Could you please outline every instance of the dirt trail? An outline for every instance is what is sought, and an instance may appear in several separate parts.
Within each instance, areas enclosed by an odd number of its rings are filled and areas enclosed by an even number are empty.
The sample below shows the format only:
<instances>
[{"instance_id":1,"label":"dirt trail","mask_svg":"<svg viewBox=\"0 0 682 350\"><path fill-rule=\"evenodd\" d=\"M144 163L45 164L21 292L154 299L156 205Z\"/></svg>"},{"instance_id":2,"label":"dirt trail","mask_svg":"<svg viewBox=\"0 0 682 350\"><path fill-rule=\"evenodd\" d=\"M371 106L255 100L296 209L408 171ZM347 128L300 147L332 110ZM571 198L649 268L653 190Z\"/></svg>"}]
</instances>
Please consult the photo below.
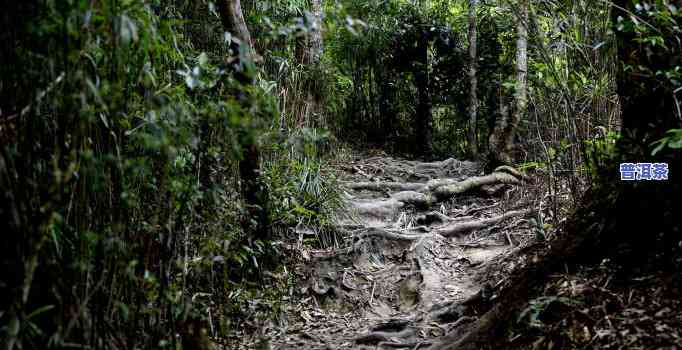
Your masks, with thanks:
<instances>
[{"instance_id":1,"label":"dirt trail","mask_svg":"<svg viewBox=\"0 0 682 350\"><path fill-rule=\"evenodd\" d=\"M502 275L515 247L532 236L525 217L530 213L523 194L521 175L509 176L514 171L502 169L492 177L483 176L479 164L451 159L440 162L427 163L384 157L372 157L345 164L340 170L348 205L352 214L343 216L338 223L341 246L334 249L303 251L304 263L295 270L303 287L296 292L296 303L289 306L289 314L285 325L264 331L270 338L272 349L410 349L427 348L434 340L454 327L473 320L469 315L490 297L486 292L503 279Z\"/></svg>"}]
</instances>

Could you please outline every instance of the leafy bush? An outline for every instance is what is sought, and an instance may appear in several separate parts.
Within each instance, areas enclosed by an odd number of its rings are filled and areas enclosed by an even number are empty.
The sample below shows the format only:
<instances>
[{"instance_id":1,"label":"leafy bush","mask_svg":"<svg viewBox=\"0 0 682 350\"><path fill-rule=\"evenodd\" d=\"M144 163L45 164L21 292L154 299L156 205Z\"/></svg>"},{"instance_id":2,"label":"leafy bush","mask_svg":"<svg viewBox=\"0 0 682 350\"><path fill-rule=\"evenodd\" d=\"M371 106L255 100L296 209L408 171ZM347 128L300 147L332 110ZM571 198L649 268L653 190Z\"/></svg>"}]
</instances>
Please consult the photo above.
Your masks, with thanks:
<instances>
[{"instance_id":1,"label":"leafy bush","mask_svg":"<svg viewBox=\"0 0 682 350\"><path fill-rule=\"evenodd\" d=\"M277 253L271 242L256 241L242 233L241 221L244 217L236 169L245 145L253 144L279 117L277 101L261 87L241 84L225 64L231 54L226 35L208 35L197 28L220 28L218 19L210 10L181 1L159 2L138 0L94 2L82 0L48 1L38 2L13 2L2 20L3 40L0 44L3 62L0 66L0 109L3 119L0 148L0 220L7 225L0 264L2 271L0 290L6 299L0 309L0 332L11 348L96 347L114 343L117 348L179 347L177 343L187 339L195 322L211 322L228 327L235 308L239 309L245 299L229 297L241 289L255 294L263 277L263 263ZM290 153L280 151L266 172L278 211L274 216L289 225L295 222L325 222L331 207L320 201L334 196L315 153L289 160ZM291 197L289 208L279 205ZM216 336L222 327L210 327Z\"/></svg>"},{"instance_id":2,"label":"leafy bush","mask_svg":"<svg viewBox=\"0 0 682 350\"><path fill-rule=\"evenodd\" d=\"M331 173L325 171L325 161L320 158L318 153L329 141L328 133L310 129L302 129L301 131L293 133L282 143L274 146L272 161L268 162L265 172L265 178L268 185L272 203L271 220L273 224L285 227L300 227L317 230L315 237L322 246L331 244L329 235L333 232L332 222L334 214L340 211L342 204L338 183Z\"/></svg>"}]
</instances>

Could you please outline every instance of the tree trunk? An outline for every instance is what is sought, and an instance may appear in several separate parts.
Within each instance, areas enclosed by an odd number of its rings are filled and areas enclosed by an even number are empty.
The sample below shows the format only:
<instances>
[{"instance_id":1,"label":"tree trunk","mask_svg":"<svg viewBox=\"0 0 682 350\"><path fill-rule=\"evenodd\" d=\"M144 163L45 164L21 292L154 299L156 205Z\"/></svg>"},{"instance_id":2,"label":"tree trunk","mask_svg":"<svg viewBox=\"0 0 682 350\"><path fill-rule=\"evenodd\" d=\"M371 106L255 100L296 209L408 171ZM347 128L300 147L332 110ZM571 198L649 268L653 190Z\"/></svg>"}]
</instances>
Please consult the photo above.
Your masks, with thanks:
<instances>
[{"instance_id":1,"label":"tree trunk","mask_svg":"<svg viewBox=\"0 0 682 350\"><path fill-rule=\"evenodd\" d=\"M505 164L510 164L511 162L509 155L504 152L503 142L504 140L505 132L508 128L509 120L509 111L508 100L504 94L501 85L498 89L496 105L497 105L497 117L495 118L494 127L489 137L488 144L489 145L488 160L486 167L487 171L491 170L500 165Z\"/></svg>"},{"instance_id":2,"label":"tree trunk","mask_svg":"<svg viewBox=\"0 0 682 350\"><path fill-rule=\"evenodd\" d=\"M242 145L243 155L239 163L239 169L241 184L241 191L247 211L247 217L242 219L242 226L245 232L255 239L269 239L268 216L267 206L268 200L265 187L260 178L260 152L258 148L256 137L247 137L247 141ZM240 46L232 45L233 49L246 50L245 59L254 59L256 55L252 45L252 41L241 10L240 0L223 0L218 2L221 19L224 29L232 34L234 43L236 37ZM253 76L245 76L238 80L251 85L256 84ZM235 74L243 75L242 71ZM244 96L238 96L242 101Z\"/></svg>"},{"instance_id":3,"label":"tree trunk","mask_svg":"<svg viewBox=\"0 0 682 350\"><path fill-rule=\"evenodd\" d=\"M385 143L391 140L394 133L396 112L395 114L394 95L395 93L392 87L392 79L384 69L378 67L377 74L377 80L379 93L378 98L380 125L380 129L384 132L380 132L378 142Z\"/></svg>"},{"instance_id":4,"label":"tree trunk","mask_svg":"<svg viewBox=\"0 0 682 350\"><path fill-rule=\"evenodd\" d=\"M221 20L224 30L230 32L233 38L237 38L239 40L239 44L244 44L244 46L251 54L252 50L252 42L250 33L244 19L241 7L241 3L240 0L220 0L218 3L218 7Z\"/></svg>"},{"instance_id":5,"label":"tree trunk","mask_svg":"<svg viewBox=\"0 0 682 350\"><path fill-rule=\"evenodd\" d=\"M415 119L415 126L416 148L419 155L425 157L429 157L433 155L432 136L432 112L431 97L429 89L428 64L428 46L427 33L423 33L421 39L417 44L417 59L414 76L415 80L415 84L418 91L418 102Z\"/></svg>"},{"instance_id":6,"label":"tree trunk","mask_svg":"<svg viewBox=\"0 0 682 350\"><path fill-rule=\"evenodd\" d=\"M322 25L323 8L322 7L322 0L312 0L312 27L309 34L308 47L309 66L312 68L318 68L320 63L323 52ZM314 76L310 79L308 86L307 102L309 114L313 117L314 124L321 127L327 126L322 112L321 94L320 86Z\"/></svg>"},{"instance_id":7,"label":"tree trunk","mask_svg":"<svg viewBox=\"0 0 682 350\"><path fill-rule=\"evenodd\" d=\"M511 160L511 152L514 145L514 139L519 125L526 111L527 103L527 46L528 32L527 28L529 7L528 0L518 0L518 6L517 29L517 41L516 64L517 76L515 96L515 104L509 127L505 136L503 154L502 159Z\"/></svg>"},{"instance_id":8,"label":"tree trunk","mask_svg":"<svg viewBox=\"0 0 682 350\"><path fill-rule=\"evenodd\" d=\"M477 15L476 13L478 0L470 0L469 3L468 21L469 53L469 69L468 74L470 86L469 89L469 128L468 137L469 149L471 156L475 159L478 155L477 132L477 108L478 104L477 91Z\"/></svg>"},{"instance_id":9,"label":"tree trunk","mask_svg":"<svg viewBox=\"0 0 682 350\"><path fill-rule=\"evenodd\" d=\"M306 19L308 20L309 31L298 36L295 43L295 57L297 62L305 66L314 66L319 63L323 52L322 25L322 17L323 13L322 4L322 0L312 0L310 16L306 15Z\"/></svg>"},{"instance_id":10,"label":"tree trunk","mask_svg":"<svg viewBox=\"0 0 682 350\"><path fill-rule=\"evenodd\" d=\"M322 4L322 0L312 0L312 13L314 24L313 22L312 30L310 34L310 58L311 64L316 65L320 62L323 51L322 24L323 9Z\"/></svg>"},{"instance_id":11,"label":"tree trunk","mask_svg":"<svg viewBox=\"0 0 682 350\"><path fill-rule=\"evenodd\" d=\"M323 13L322 4L322 0L312 0L312 6L310 14L306 14L306 18L309 22L309 31L298 36L295 41L294 55L297 62L309 70L312 70L318 67L323 53L322 26L322 17ZM305 96L302 108L302 123L305 125L326 126L322 114L321 93L316 74L308 74L309 78L305 81L302 92Z\"/></svg>"}]
</instances>

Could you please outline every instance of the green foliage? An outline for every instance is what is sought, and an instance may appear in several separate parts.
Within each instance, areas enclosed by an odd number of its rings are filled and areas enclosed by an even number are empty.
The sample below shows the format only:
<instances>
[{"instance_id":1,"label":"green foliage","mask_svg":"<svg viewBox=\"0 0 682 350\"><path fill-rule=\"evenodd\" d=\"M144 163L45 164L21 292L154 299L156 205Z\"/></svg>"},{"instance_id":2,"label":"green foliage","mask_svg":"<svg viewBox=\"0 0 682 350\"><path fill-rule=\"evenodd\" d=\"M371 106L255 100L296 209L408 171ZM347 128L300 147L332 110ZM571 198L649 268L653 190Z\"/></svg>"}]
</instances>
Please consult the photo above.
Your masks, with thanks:
<instances>
[{"instance_id":1,"label":"green foliage","mask_svg":"<svg viewBox=\"0 0 682 350\"><path fill-rule=\"evenodd\" d=\"M665 137L651 144L656 147L653 149L651 154L655 155L666 147L672 149L682 149L682 129L672 129L667 131Z\"/></svg>"},{"instance_id":2,"label":"green foliage","mask_svg":"<svg viewBox=\"0 0 682 350\"><path fill-rule=\"evenodd\" d=\"M631 83L623 90L634 99L656 94L663 96L660 103L665 104L664 110L678 119L682 117L678 94L682 89L682 65L679 58L682 47L679 26L682 20L682 13L675 2L659 0L650 2L632 3L628 11L617 17L616 29L627 42L621 44L631 49L631 53L622 59L622 73ZM658 126L665 118L659 118L648 124L657 129L642 140L641 150L642 156L654 156L659 160L668 155L672 160L679 155L675 150L682 148L682 132L677 121ZM660 106L650 106L653 110ZM651 148L650 153L644 148ZM633 142L640 143L640 139Z\"/></svg>"},{"instance_id":3,"label":"green foliage","mask_svg":"<svg viewBox=\"0 0 682 350\"><path fill-rule=\"evenodd\" d=\"M542 215L538 215L537 221L535 218L530 218L529 221L530 226L532 227L535 234L536 241L542 242L547 240L548 231L552 229L552 225L544 222Z\"/></svg>"},{"instance_id":4,"label":"green foliage","mask_svg":"<svg viewBox=\"0 0 682 350\"><path fill-rule=\"evenodd\" d=\"M339 190L339 186L332 174L325 173L326 164L318 155L320 148L324 148L329 139L329 134L312 129L303 129L299 132L290 134L283 144L276 144L272 151L273 155L265 168L265 177L271 196L272 209L270 214L273 225L288 227L295 226L315 230L318 245L326 246L330 245L329 236L332 232L332 216L342 208L342 202Z\"/></svg>"},{"instance_id":5,"label":"green foliage","mask_svg":"<svg viewBox=\"0 0 682 350\"><path fill-rule=\"evenodd\" d=\"M621 16L617 17L616 29L620 32L634 34L633 41L641 44L641 50L652 52L676 52L679 48L679 42L673 39L679 39L679 22L682 17L682 11L677 6L666 1L658 0L659 1L638 3L634 7L635 11L626 18ZM623 62L625 72L641 74L645 76L655 77L662 84L671 85L673 89L682 85L681 72L681 67L674 64L668 65L663 69L651 71L653 65L641 64L636 64L636 56L629 61Z\"/></svg>"},{"instance_id":6,"label":"green foliage","mask_svg":"<svg viewBox=\"0 0 682 350\"><path fill-rule=\"evenodd\" d=\"M610 132L603 136L590 140L586 140L584 145L586 157L584 161L587 168L590 172L592 179L597 179L606 172L610 172L615 163L617 152L616 146L621 134Z\"/></svg>"},{"instance_id":7,"label":"green foliage","mask_svg":"<svg viewBox=\"0 0 682 350\"><path fill-rule=\"evenodd\" d=\"M244 216L236 168L246 146L259 142L264 131L280 121L278 103L263 86L267 84L244 85L225 63L238 53L230 52L228 36L207 33L204 29L221 27L209 4L134 0L95 2L81 0L51 1L14 3L8 11L17 17L3 17L2 28L8 28L15 39L0 43L3 54L0 113L10 115L12 133L0 134L0 220L8 224L1 262L3 273L1 288L6 301L0 309L0 333L13 347L30 348L93 347L111 343L120 348L178 347L176 334L184 335L185 327L196 319L211 319L222 325L233 325L229 320L244 304L244 299L227 297L239 289L258 294L263 275L280 253L274 244L246 237L241 229ZM293 198L289 208L274 214L284 226L302 222L326 224L335 196L315 153L304 147L305 160L280 151L264 177L278 177L268 182L277 209L286 198ZM269 302L281 296L282 289L276 288L264 297ZM241 62L254 69L253 62Z\"/></svg>"}]
</instances>

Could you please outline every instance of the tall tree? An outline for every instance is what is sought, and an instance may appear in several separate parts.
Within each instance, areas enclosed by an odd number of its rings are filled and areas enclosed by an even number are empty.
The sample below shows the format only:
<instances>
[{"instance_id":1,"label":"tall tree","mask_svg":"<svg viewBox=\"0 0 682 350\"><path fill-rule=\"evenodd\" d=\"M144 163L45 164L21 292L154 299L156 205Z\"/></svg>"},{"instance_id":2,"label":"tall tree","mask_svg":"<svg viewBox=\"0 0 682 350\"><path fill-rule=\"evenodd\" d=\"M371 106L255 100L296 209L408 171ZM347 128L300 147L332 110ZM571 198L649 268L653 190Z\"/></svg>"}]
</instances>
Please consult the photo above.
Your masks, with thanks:
<instances>
[{"instance_id":1,"label":"tall tree","mask_svg":"<svg viewBox=\"0 0 682 350\"><path fill-rule=\"evenodd\" d=\"M322 28L323 6L322 0L312 0L312 15L313 23L312 30L310 34L310 45L309 43L310 50L311 64L317 65L320 61L324 50L323 47Z\"/></svg>"},{"instance_id":2,"label":"tall tree","mask_svg":"<svg viewBox=\"0 0 682 350\"><path fill-rule=\"evenodd\" d=\"M477 109L478 105L477 90L477 15L476 13L478 0L469 0L468 17L469 63L468 75L470 84L469 89L469 125L468 140L470 153L473 158L478 157L477 130Z\"/></svg>"},{"instance_id":3,"label":"tall tree","mask_svg":"<svg viewBox=\"0 0 682 350\"><path fill-rule=\"evenodd\" d=\"M509 107L508 96L505 95L504 90L502 86L498 86L495 98L497 107L495 113L496 114L493 128L489 135L488 144L488 153L487 170L491 170L504 163L511 164L511 159L504 151L504 145L505 133L508 129L509 119Z\"/></svg>"},{"instance_id":4,"label":"tall tree","mask_svg":"<svg viewBox=\"0 0 682 350\"><path fill-rule=\"evenodd\" d=\"M319 66L323 52L322 23L323 9L322 4L322 0L312 0L311 23L311 28L308 39L308 62L309 67L314 68L320 67ZM314 118L316 125L325 126L325 121L323 120L320 89L317 79L311 79L308 84L307 99L306 104L308 107L308 114Z\"/></svg>"},{"instance_id":5,"label":"tall tree","mask_svg":"<svg viewBox=\"0 0 682 350\"><path fill-rule=\"evenodd\" d=\"M416 114L414 122L415 127L416 147L418 154L425 157L429 157L433 154L432 133L433 135L432 116L432 108L431 95L429 85L429 63L428 58L429 36L430 34L426 28L422 28L419 32L419 37L416 44L416 58L414 75L415 83L418 93L418 101L416 109Z\"/></svg>"},{"instance_id":6,"label":"tall tree","mask_svg":"<svg viewBox=\"0 0 682 350\"><path fill-rule=\"evenodd\" d=\"M612 17L617 39L617 55L621 64L617 78L617 90L621 105L622 135L617 144L619 163L651 163L668 164L669 181L658 181L651 183L620 181L612 176L619 171L612 171L603 177L604 186L616 184L614 191L619 199L614 208L622 218L618 223L619 230L612 232L612 239L629 240L631 253L627 260L631 262L650 256L652 245L658 251L667 251L678 243L682 224L672 209L682 193L682 181L672 181L682 171L682 157L679 149L664 148L654 155L651 144L663 138L670 129L682 129L682 106L677 95L682 87L682 83L673 77L682 65L682 37L678 29L682 19L674 6L667 6L659 2L652 5L651 10L642 11L640 5L631 1L619 0L613 2ZM644 22L656 29L656 34L649 33L650 28L642 29L636 24ZM652 37L661 40L659 45L645 39ZM663 259L669 262L675 259ZM679 0L677 6L682 5Z\"/></svg>"},{"instance_id":7,"label":"tall tree","mask_svg":"<svg viewBox=\"0 0 682 350\"><path fill-rule=\"evenodd\" d=\"M516 89L514 97L514 105L510 114L510 109L507 103L507 99L501 86L499 87L498 100L498 115L496 119L494 128L489 137L488 167L493 168L501 164L508 164L512 162L512 158L511 153L513 149L515 135L521 120L525 114L527 105L527 48L528 32L527 28L529 12L529 5L528 0L518 0L516 9L517 31L516 54Z\"/></svg>"},{"instance_id":8,"label":"tall tree","mask_svg":"<svg viewBox=\"0 0 682 350\"><path fill-rule=\"evenodd\" d=\"M516 78L515 103L511 118L510 125L505 137L503 159L507 161L511 160L511 153L514 143L514 139L520 122L525 114L527 105L527 50L528 32L527 27L528 21L529 5L528 0L518 0L517 28L516 57Z\"/></svg>"},{"instance_id":9,"label":"tall tree","mask_svg":"<svg viewBox=\"0 0 682 350\"><path fill-rule=\"evenodd\" d=\"M239 169L242 193L247 210L248 215L242 222L245 232L250 233L257 239L265 239L269 237L267 203L268 199L265 187L260 178L260 152L255 135L251 132L247 131L251 135L245 137L242 141L243 153L242 158L239 162ZM231 45L234 52L240 52L240 58L232 63L238 81L251 85L255 84L255 76L242 70L245 62L238 62L242 59L253 61L257 59L249 31L244 19L241 7L240 0L223 0L218 2L218 7L224 30L231 33L233 39ZM243 96L237 97L244 100Z\"/></svg>"},{"instance_id":10,"label":"tall tree","mask_svg":"<svg viewBox=\"0 0 682 350\"><path fill-rule=\"evenodd\" d=\"M237 38L240 42L244 44L245 49L249 51L249 53L253 52L250 32L244 19L240 0L220 0L218 3L219 12L222 24L223 24L224 30L230 32L233 38Z\"/></svg>"},{"instance_id":11,"label":"tall tree","mask_svg":"<svg viewBox=\"0 0 682 350\"><path fill-rule=\"evenodd\" d=\"M312 0L311 5L310 12L306 11L304 21L307 27L307 31L301 31L296 38L295 43L294 53L296 61L310 71L318 67L323 53L322 26L322 19L323 13L322 0ZM321 118L321 99L319 85L316 74L307 74L308 78L304 82L301 93L305 95L301 112L304 123L312 122L318 125L325 125Z\"/></svg>"}]
</instances>

